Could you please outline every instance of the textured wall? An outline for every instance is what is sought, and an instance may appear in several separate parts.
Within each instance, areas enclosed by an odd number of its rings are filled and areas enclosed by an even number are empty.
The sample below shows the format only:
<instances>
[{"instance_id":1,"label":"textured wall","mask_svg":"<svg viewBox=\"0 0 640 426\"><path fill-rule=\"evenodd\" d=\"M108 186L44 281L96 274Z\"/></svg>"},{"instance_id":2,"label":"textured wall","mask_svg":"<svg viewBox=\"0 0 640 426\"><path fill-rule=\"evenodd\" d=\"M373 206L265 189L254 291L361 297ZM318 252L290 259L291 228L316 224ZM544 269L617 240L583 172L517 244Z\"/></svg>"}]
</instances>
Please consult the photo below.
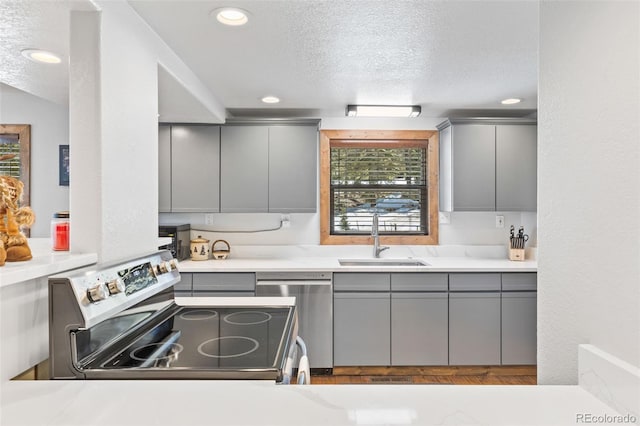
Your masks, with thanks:
<instances>
[{"instance_id":1,"label":"textured wall","mask_svg":"<svg viewBox=\"0 0 640 426\"><path fill-rule=\"evenodd\" d=\"M539 384L577 384L577 344L590 343L636 366L640 366L640 48L640 2L541 2L540 17L539 99L538 123L539 153L538 260L538 368Z\"/></svg>"},{"instance_id":2,"label":"textured wall","mask_svg":"<svg viewBox=\"0 0 640 426\"><path fill-rule=\"evenodd\" d=\"M66 107L50 102L6 85L0 83L0 124L31 124L31 199L30 204L36 215L36 221L31 228L31 237L50 237L50 220L54 212L69 209L69 186L58 186L58 146L69 143L68 111Z\"/></svg>"}]
</instances>

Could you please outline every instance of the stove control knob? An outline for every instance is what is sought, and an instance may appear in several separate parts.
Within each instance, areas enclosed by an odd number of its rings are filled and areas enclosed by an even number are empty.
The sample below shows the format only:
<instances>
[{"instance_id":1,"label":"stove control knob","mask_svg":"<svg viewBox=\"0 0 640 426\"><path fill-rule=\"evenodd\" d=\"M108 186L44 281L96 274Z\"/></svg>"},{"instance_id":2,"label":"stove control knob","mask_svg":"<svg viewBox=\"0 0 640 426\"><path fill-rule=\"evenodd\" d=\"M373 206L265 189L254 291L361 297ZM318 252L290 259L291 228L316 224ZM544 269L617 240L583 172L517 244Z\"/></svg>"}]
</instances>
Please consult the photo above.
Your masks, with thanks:
<instances>
[{"instance_id":1,"label":"stove control knob","mask_svg":"<svg viewBox=\"0 0 640 426\"><path fill-rule=\"evenodd\" d=\"M171 259L169 262L173 269L177 269L178 267L178 263L177 259L173 258L175 259Z\"/></svg>"},{"instance_id":2,"label":"stove control knob","mask_svg":"<svg viewBox=\"0 0 640 426\"><path fill-rule=\"evenodd\" d=\"M116 278L116 279L109 282L107 284L108 291L110 295L114 295L122 292L126 289L125 288L124 284L120 278Z\"/></svg>"},{"instance_id":3,"label":"stove control knob","mask_svg":"<svg viewBox=\"0 0 640 426\"><path fill-rule=\"evenodd\" d=\"M92 287L87 290L87 298L91 303L95 303L108 297L109 295L106 287L102 284L98 284Z\"/></svg>"},{"instance_id":4,"label":"stove control knob","mask_svg":"<svg viewBox=\"0 0 640 426\"><path fill-rule=\"evenodd\" d=\"M163 274L167 272L168 272L167 267L165 262L162 262L157 265L156 269L158 273L159 274Z\"/></svg>"},{"instance_id":5,"label":"stove control knob","mask_svg":"<svg viewBox=\"0 0 640 426\"><path fill-rule=\"evenodd\" d=\"M171 272L175 268L171 262L172 261L165 261L164 263L167 270L167 272Z\"/></svg>"}]
</instances>

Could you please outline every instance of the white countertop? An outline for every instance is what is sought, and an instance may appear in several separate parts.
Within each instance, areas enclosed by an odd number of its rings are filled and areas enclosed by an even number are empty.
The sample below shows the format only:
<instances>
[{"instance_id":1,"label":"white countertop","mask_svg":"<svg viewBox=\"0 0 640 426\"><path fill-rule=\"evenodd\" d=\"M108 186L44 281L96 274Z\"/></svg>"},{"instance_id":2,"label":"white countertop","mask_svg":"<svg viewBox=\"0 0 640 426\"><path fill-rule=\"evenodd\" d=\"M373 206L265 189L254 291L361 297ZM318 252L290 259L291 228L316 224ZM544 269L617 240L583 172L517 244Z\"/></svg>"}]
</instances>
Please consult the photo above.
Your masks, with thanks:
<instances>
[{"instance_id":1,"label":"white countertop","mask_svg":"<svg viewBox=\"0 0 640 426\"><path fill-rule=\"evenodd\" d=\"M51 249L51 241L47 238L33 238L28 240L33 257L31 260L19 262L6 262L5 265L0 267L0 286L5 286L22 282L42 277L47 277L54 274L73 269L93 264L97 262L97 253L71 253L67 251L60 251L56 252Z\"/></svg>"},{"instance_id":2,"label":"white countertop","mask_svg":"<svg viewBox=\"0 0 640 426\"><path fill-rule=\"evenodd\" d=\"M324 271L347 272L476 272L537 272L537 260L529 258L524 261L508 261L506 248L501 246L394 246L380 255L382 260L399 259L409 259L420 260L429 264L428 266L390 266L386 265L364 266L341 266L338 259L360 259L373 260L371 246L249 246L234 248L226 260L211 260L200 261L184 260L179 263L180 272L251 272L274 271Z\"/></svg>"},{"instance_id":3,"label":"white countertop","mask_svg":"<svg viewBox=\"0 0 640 426\"><path fill-rule=\"evenodd\" d=\"M619 414L579 386L477 386L433 385L336 385L286 386L267 381L170 381L16 381L2 383L0 424L4 426L80 425L84 426L203 425L361 425L574 425L578 415L585 413L597 416Z\"/></svg>"}]
</instances>

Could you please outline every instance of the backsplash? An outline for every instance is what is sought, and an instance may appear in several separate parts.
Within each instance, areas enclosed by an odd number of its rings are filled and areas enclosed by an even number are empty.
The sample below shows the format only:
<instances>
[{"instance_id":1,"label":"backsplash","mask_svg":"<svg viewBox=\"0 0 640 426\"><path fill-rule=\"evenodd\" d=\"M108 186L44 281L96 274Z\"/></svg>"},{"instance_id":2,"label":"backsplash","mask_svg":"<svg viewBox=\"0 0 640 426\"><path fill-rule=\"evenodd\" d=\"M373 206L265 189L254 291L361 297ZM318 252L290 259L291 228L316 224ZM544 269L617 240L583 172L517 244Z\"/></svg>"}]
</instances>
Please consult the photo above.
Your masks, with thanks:
<instances>
[{"instance_id":1,"label":"backsplash","mask_svg":"<svg viewBox=\"0 0 640 426\"><path fill-rule=\"evenodd\" d=\"M319 213L293 213L288 215L290 219L290 227L267 232L251 232L253 231L277 228L280 224L281 214L269 213L214 213L213 225L205 225L205 215L201 213L161 213L158 220L162 224L175 224L190 223L192 228L192 237L199 235L211 240L224 239L232 245L319 245ZM440 245L503 245L507 246L510 225L514 225L516 229L524 225L525 233L530 236L527 247L535 247L537 243L537 214L533 212L454 212L449 214L449 224L439 224L439 237ZM496 214L504 215L505 228L495 228Z\"/></svg>"}]
</instances>

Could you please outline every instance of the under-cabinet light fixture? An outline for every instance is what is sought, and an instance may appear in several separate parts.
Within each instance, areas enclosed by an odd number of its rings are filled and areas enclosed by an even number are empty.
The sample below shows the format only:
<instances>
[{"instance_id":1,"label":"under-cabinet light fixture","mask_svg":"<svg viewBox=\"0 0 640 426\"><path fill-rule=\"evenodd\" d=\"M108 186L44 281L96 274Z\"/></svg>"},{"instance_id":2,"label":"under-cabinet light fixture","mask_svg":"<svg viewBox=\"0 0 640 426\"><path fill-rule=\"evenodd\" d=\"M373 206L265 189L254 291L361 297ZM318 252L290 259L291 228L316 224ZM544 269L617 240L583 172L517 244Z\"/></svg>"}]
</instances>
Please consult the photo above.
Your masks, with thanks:
<instances>
[{"instance_id":1,"label":"under-cabinet light fixture","mask_svg":"<svg viewBox=\"0 0 640 426\"><path fill-rule=\"evenodd\" d=\"M420 115L421 111L421 107L418 105L348 105L346 111L346 116L355 117L355 116L362 117L416 117Z\"/></svg>"}]
</instances>

